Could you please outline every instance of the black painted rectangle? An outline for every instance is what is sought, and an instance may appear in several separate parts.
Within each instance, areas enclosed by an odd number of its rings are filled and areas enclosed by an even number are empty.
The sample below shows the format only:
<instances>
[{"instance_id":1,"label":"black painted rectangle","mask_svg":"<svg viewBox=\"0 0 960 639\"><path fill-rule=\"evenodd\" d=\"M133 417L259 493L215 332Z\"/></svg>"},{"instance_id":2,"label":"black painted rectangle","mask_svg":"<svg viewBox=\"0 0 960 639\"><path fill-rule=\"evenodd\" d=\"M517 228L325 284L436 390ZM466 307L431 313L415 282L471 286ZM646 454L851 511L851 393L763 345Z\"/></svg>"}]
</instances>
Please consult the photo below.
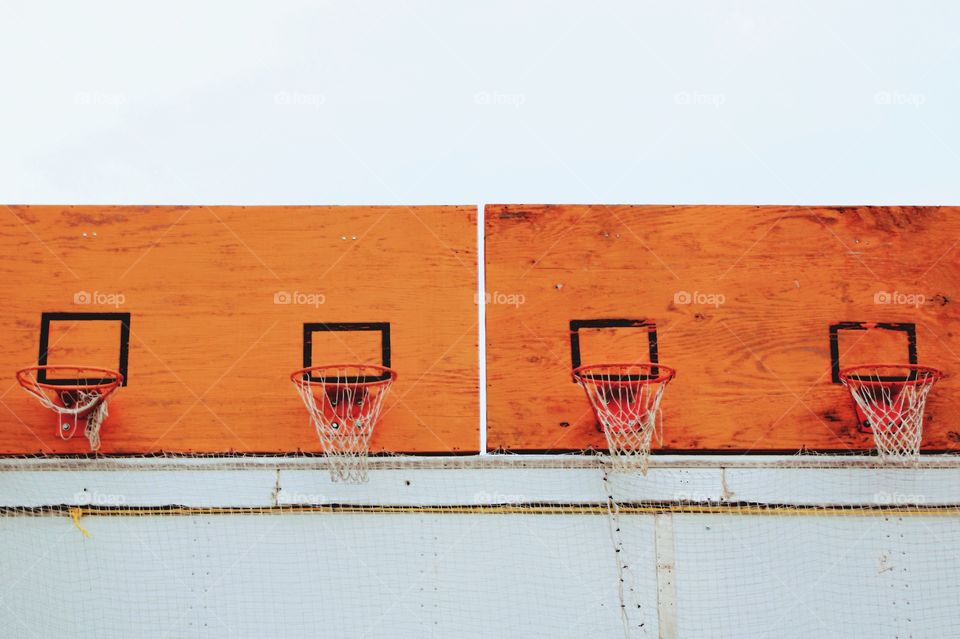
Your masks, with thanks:
<instances>
[{"instance_id":1,"label":"black painted rectangle","mask_svg":"<svg viewBox=\"0 0 960 639\"><path fill-rule=\"evenodd\" d=\"M880 322L876 323L849 321L834 323L829 328L829 337L831 360L832 383L838 384L842 383L840 377L840 370L846 367L841 363L840 342L840 331L865 331L873 329L904 332L907 359L909 364L914 365L918 364L916 324L912 323ZM855 362L851 364L888 363L894 364L898 362ZM881 377L880 381L897 381L897 378L886 379Z\"/></svg>"},{"instance_id":2,"label":"black painted rectangle","mask_svg":"<svg viewBox=\"0 0 960 639\"><path fill-rule=\"evenodd\" d=\"M128 368L131 314L127 312L42 312L39 342L38 366L48 366L51 326L53 322L63 321L118 322L118 361L115 368L123 377L122 386L127 386L129 382L129 366ZM44 369L37 372L37 382L53 385L88 385L110 383L111 379L99 379L51 378ZM73 366L94 365L97 363L79 362L70 362Z\"/></svg>"},{"instance_id":3,"label":"black painted rectangle","mask_svg":"<svg viewBox=\"0 0 960 639\"><path fill-rule=\"evenodd\" d=\"M659 364L659 347L656 326L655 322L644 319L611 318L585 320L575 319L569 321L571 356L571 368L575 369L583 365L581 347L581 329L630 328L644 329L648 336L648 350L646 363ZM590 363L610 363L608 362L586 362ZM657 372L655 368L652 372L655 376Z\"/></svg>"},{"instance_id":4,"label":"black painted rectangle","mask_svg":"<svg viewBox=\"0 0 960 639\"><path fill-rule=\"evenodd\" d=\"M380 334L380 365L387 368L391 367L391 349L390 326L389 322L330 322L326 323L303 323L303 340L302 363L303 368L314 366L313 353L314 333L329 332L376 331ZM378 376L342 380L351 383L360 383L382 381L389 378L389 373ZM309 380L318 382L323 380L317 377L311 376ZM333 364L344 364L348 362L323 362ZM370 362L354 362L358 364L367 364Z\"/></svg>"}]
</instances>

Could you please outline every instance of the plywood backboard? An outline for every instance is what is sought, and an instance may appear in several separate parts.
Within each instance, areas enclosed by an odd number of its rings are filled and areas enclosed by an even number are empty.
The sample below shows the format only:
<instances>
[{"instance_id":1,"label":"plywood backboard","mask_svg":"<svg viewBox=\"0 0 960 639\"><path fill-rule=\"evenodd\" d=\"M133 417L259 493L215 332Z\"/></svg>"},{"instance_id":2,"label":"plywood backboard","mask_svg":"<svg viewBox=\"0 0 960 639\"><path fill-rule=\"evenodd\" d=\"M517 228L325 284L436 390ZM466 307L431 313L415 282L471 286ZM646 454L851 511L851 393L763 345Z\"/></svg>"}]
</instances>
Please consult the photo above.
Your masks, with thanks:
<instances>
[{"instance_id":1,"label":"plywood backboard","mask_svg":"<svg viewBox=\"0 0 960 639\"><path fill-rule=\"evenodd\" d=\"M83 364L123 369L128 381L113 401L102 431L102 453L196 452L276 452L319 451L319 443L288 375L302 365L351 361L390 365L400 373L372 442L374 451L452 453L476 451L478 444L476 262L476 209L472 207L249 207L15 206L0 208L0 332L0 370L7 371L0 401L0 454L89 452L83 436L64 442L56 434L55 417L18 389L12 373L45 357L49 364Z\"/></svg>"},{"instance_id":2,"label":"plywood backboard","mask_svg":"<svg viewBox=\"0 0 960 639\"><path fill-rule=\"evenodd\" d=\"M837 451L870 449L871 436L858 431L851 398L836 378L837 367L877 361L904 363L914 360L943 369L947 375L931 393L926 418L924 451L960 449L960 395L955 376L960 367L957 300L960 296L960 209L947 207L565 206L487 205L486 216L488 448L518 451L563 451L605 447L582 390L571 381L570 369L578 359L585 363L658 360L679 370L663 400L663 440L654 444L659 450L760 452L812 450Z\"/></svg>"}]
</instances>

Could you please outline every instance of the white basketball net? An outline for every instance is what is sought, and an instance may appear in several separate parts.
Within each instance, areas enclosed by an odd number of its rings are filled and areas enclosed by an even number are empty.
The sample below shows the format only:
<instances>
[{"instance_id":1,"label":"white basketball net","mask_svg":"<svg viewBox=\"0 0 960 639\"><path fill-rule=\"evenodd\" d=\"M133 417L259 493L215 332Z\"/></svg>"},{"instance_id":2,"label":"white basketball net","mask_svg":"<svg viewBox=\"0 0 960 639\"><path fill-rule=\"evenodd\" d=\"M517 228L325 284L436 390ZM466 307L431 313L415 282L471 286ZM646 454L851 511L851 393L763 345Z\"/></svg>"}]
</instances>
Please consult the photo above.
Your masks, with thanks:
<instances>
[{"instance_id":1,"label":"white basketball net","mask_svg":"<svg viewBox=\"0 0 960 639\"><path fill-rule=\"evenodd\" d=\"M354 483L365 483L368 478L369 443L381 411L384 399L394 379L390 376L374 381L362 380L383 376L382 370L361 366L332 366L294 377L293 381L309 412L311 421L325 453L331 461L331 477L333 481L344 481Z\"/></svg>"},{"instance_id":2,"label":"white basketball net","mask_svg":"<svg viewBox=\"0 0 960 639\"><path fill-rule=\"evenodd\" d=\"M939 371L927 367L905 366L868 365L845 370L841 374L841 380L848 388L859 411L859 420L871 430L879 456L885 460L902 462L914 460L919 456L926 399L933 385L941 376Z\"/></svg>"},{"instance_id":3,"label":"white basketball net","mask_svg":"<svg viewBox=\"0 0 960 639\"><path fill-rule=\"evenodd\" d=\"M666 367L654 364L615 364L584 366L575 371L574 378L585 391L607 441L613 469L617 471L632 471L637 470L646 475L652 439L660 421L660 403L666 385L673 376L673 371Z\"/></svg>"},{"instance_id":4,"label":"white basketball net","mask_svg":"<svg viewBox=\"0 0 960 639\"><path fill-rule=\"evenodd\" d=\"M58 433L62 439L69 440L74 436L80 419L85 420L84 436L88 439L91 451L97 451L101 444L100 429L103 422L109 413L108 406L110 399L119 387L80 389L60 389L39 383L34 376L27 384L22 384L22 388L37 399L43 406L57 413L59 417Z\"/></svg>"}]
</instances>

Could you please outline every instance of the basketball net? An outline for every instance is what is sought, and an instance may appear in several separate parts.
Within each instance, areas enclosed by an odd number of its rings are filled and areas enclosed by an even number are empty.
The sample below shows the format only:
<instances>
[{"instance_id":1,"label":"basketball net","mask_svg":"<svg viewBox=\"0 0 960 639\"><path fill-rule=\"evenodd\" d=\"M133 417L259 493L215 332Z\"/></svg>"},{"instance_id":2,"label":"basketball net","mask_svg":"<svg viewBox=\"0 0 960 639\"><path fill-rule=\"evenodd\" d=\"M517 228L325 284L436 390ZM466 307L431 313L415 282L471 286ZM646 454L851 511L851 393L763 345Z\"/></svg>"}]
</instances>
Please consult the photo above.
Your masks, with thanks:
<instances>
[{"instance_id":1,"label":"basketball net","mask_svg":"<svg viewBox=\"0 0 960 639\"><path fill-rule=\"evenodd\" d=\"M652 439L660 421L660 404L665 387L675 374L674 370L658 364L602 364L583 366L574 370L574 379L585 391L608 444L612 468L616 471L631 471L638 470L645 475L647 471Z\"/></svg>"},{"instance_id":2,"label":"basketball net","mask_svg":"<svg viewBox=\"0 0 960 639\"><path fill-rule=\"evenodd\" d=\"M855 403L861 428L872 433L879 456L884 460L902 462L914 460L919 456L926 399L932 387L942 376L941 372L933 368L911 365L862 365L840 371L840 379L849 390Z\"/></svg>"},{"instance_id":3,"label":"basketball net","mask_svg":"<svg viewBox=\"0 0 960 639\"><path fill-rule=\"evenodd\" d=\"M64 366L45 366L25 369L18 371L17 378L22 388L37 399L44 407L58 414L59 420L58 435L65 440L69 440L75 435L80 419L85 421L84 434L89 442L91 451L97 451L101 445L100 433L101 425L109 413L108 407L110 399L118 391L124 377L117 372L104 369ZM61 385L42 382L38 379L40 371L55 374L71 374L84 383ZM102 377L102 379L81 380L92 376Z\"/></svg>"},{"instance_id":4,"label":"basketball net","mask_svg":"<svg viewBox=\"0 0 960 639\"><path fill-rule=\"evenodd\" d=\"M368 480L369 444L385 398L396 376L392 370L380 367L352 365L330 365L296 371L291 377L307 409L324 452L331 462L331 480L362 484Z\"/></svg>"}]
</instances>

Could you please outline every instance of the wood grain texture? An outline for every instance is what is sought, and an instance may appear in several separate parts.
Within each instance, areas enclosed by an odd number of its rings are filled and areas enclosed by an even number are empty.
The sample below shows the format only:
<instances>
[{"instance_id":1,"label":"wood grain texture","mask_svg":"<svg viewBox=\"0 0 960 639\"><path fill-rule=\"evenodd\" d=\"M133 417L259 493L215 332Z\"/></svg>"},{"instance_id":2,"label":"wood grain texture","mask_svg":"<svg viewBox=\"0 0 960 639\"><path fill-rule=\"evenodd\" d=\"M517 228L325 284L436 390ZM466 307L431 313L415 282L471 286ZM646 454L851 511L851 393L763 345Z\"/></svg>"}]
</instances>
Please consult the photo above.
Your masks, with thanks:
<instances>
[{"instance_id":1,"label":"wood grain texture","mask_svg":"<svg viewBox=\"0 0 960 639\"><path fill-rule=\"evenodd\" d=\"M378 452L474 452L478 445L478 401L476 279L476 209L472 207L246 207L18 206L0 208L0 329L0 365L8 381L0 387L0 453L88 452L82 436L65 443L55 435L55 418L17 387L12 372L37 362L40 313L59 311L118 311L131 313L129 381L112 403L103 430L102 453L319 451L319 444L288 374L301 366L304 322L390 322L393 366L399 373L371 447ZM75 304L74 295L80 291L122 295L122 302ZM274 303L277 292L322 296L287 304ZM60 361L84 350L80 342L65 349ZM69 342L70 331L61 327L58 347ZM369 352L366 339L355 348Z\"/></svg>"},{"instance_id":2,"label":"wood grain texture","mask_svg":"<svg viewBox=\"0 0 960 639\"><path fill-rule=\"evenodd\" d=\"M960 296L960 209L945 207L854 207L846 208L723 206L486 206L486 284L494 298L522 300L520 304L494 303L487 306L488 447L512 450L574 450L605 447L581 390L570 379L569 321L575 319L622 318L644 319L656 323L660 361L679 370L665 394L662 450L737 450L750 452L870 449L871 436L857 431L852 401L843 386L832 384L829 327L836 322L915 322L920 363L942 368L948 375L930 393L923 446L925 450L960 449L960 396L956 379L960 366L957 301ZM841 364L854 365L866 358L906 360L906 342L874 331L842 332ZM584 362L646 360L645 342L623 331L612 330L601 339L584 340Z\"/></svg>"}]
</instances>

